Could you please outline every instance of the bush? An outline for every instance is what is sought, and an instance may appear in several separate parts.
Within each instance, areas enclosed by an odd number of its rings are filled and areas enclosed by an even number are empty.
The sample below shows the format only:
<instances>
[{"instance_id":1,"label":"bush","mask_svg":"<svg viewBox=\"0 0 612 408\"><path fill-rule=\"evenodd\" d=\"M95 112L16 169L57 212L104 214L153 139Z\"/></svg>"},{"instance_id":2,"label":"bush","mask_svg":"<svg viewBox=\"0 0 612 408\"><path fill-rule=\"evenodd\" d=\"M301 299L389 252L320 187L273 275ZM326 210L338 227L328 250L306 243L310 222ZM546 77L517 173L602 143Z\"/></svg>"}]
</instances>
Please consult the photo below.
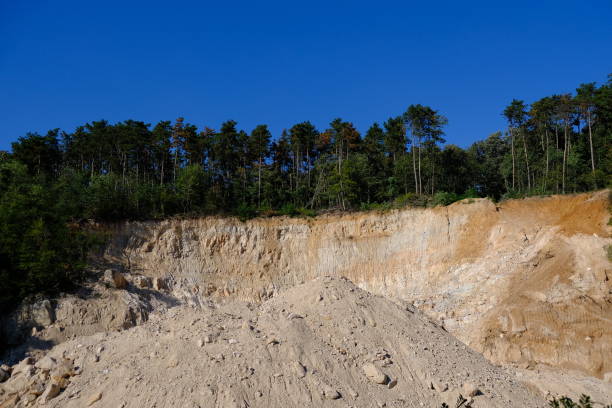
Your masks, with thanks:
<instances>
[{"instance_id":1,"label":"bush","mask_svg":"<svg viewBox=\"0 0 612 408\"><path fill-rule=\"evenodd\" d=\"M428 200L426 196L422 195L418 195L414 193L408 193L399 196L393 200L393 208L401 208L409 206L412 207L426 207Z\"/></svg>"},{"instance_id":2,"label":"bush","mask_svg":"<svg viewBox=\"0 0 612 408\"><path fill-rule=\"evenodd\" d=\"M526 195L524 193L516 191L509 191L507 192L501 196L501 201L513 199L518 199L525 198Z\"/></svg>"},{"instance_id":3,"label":"bush","mask_svg":"<svg viewBox=\"0 0 612 408\"><path fill-rule=\"evenodd\" d=\"M257 215L257 210L253 207L245 203L241 203L236 210L236 214L241 221L245 221L256 217Z\"/></svg>"},{"instance_id":4,"label":"bush","mask_svg":"<svg viewBox=\"0 0 612 408\"><path fill-rule=\"evenodd\" d=\"M312 209L308 209L304 207L298 207L291 203L287 203L279 210L279 215L281 215L293 217L297 216L308 217L312 217L316 216L316 211Z\"/></svg>"},{"instance_id":5,"label":"bush","mask_svg":"<svg viewBox=\"0 0 612 408\"><path fill-rule=\"evenodd\" d=\"M281 207L280 212L279 210L280 215L289 216L294 216L298 215L298 211L296 206L292 203L287 203Z\"/></svg>"},{"instance_id":6,"label":"bush","mask_svg":"<svg viewBox=\"0 0 612 408\"><path fill-rule=\"evenodd\" d=\"M360 211L378 211L382 212L390 210L392 207L390 203L389 202L386 202L382 203L361 203L360 206Z\"/></svg>"},{"instance_id":7,"label":"bush","mask_svg":"<svg viewBox=\"0 0 612 408\"><path fill-rule=\"evenodd\" d=\"M582 394L577 404L571 398L563 396L558 399L554 398L549 402L549 406L553 408L593 408L593 402L591 401L591 397L584 394ZM612 405L607 405L603 408L612 408Z\"/></svg>"},{"instance_id":8,"label":"bush","mask_svg":"<svg viewBox=\"0 0 612 408\"><path fill-rule=\"evenodd\" d=\"M432 202L433 205L436 206L440 205L445 206L449 205L461 199L462 197L454 193L450 192L439 192L434 195Z\"/></svg>"}]
</instances>

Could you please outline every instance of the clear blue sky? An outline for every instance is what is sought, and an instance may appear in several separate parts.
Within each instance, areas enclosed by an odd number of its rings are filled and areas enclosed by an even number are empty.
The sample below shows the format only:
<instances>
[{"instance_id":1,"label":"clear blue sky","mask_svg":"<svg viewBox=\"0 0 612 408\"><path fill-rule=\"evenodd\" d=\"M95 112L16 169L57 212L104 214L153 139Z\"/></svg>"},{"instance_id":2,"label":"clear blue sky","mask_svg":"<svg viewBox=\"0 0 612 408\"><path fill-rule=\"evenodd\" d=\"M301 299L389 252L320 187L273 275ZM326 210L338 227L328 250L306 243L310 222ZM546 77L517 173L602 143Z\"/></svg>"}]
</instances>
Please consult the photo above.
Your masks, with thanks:
<instances>
[{"instance_id":1,"label":"clear blue sky","mask_svg":"<svg viewBox=\"0 0 612 408\"><path fill-rule=\"evenodd\" d=\"M29 131L43 132L56 127L69 130L88 121L136 119L151 122L183 116L193 124L218 128L225 119L234 119L248 132L258 123L268 123L275 136L298 121L310 120L322 130L335 116L351 121L363 132L372 123L402 113L412 102L430 105L448 117L447 140L463 147L505 126L500 113L512 97L531 101L548 94L573 91L580 82L604 82L612 69L612 1L370 1L164 1L22 1L0 0L0 149L9 149L10 142Z\"/></svg>"}]
</instances>

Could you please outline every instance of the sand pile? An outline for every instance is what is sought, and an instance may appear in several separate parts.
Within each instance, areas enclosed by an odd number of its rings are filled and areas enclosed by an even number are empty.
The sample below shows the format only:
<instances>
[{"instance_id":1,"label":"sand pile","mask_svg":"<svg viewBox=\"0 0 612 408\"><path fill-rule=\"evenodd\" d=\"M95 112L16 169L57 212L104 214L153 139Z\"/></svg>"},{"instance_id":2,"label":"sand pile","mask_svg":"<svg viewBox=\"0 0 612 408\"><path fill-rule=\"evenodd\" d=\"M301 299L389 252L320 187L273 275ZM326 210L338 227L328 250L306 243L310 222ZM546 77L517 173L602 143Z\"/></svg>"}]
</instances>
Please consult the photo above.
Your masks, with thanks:
<instances>
[{"instance_id":1,"label":"sand pile","mask_svg":"<svg viewBox=\"0 0 612 408\"><path fill-rule=\"evenodd\" d=\"M296 407L310 406L367 407L440 407L444 402L454 408L458 399L463 398L474 407L545 407L545 400L516 379L511 372L491 364L479 354L469 349L410 305L398 304L360 289L344 278L321 277L278 294L259 305L233 300L221 305L211 303L200 308L177 306L164 313L152 313L147 323L127 330L76 338L55 347L40 361L25 361L14 367L11 378L0 385L0 401L13 401L0 406L32 406L43 402L50 407Z\"/></svg>"}]
</instances>

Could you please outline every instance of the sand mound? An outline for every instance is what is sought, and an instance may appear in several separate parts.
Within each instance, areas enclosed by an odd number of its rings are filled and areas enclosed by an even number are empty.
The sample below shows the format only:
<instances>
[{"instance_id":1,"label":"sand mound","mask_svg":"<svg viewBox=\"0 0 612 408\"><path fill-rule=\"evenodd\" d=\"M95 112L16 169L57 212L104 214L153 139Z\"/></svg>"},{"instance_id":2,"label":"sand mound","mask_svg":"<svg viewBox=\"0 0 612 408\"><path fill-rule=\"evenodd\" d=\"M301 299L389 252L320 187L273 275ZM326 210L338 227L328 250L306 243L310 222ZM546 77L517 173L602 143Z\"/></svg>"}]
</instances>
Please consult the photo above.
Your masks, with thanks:
<instances>
[{"instance_id":1,"label":"sand mound","mask_svg":"<svg viewBox=\"0 0 612 408\"><path fill-rule=\"evenodd\" d=\"M181 306L160 314L153 313L145 324L123 331L76 338L53 348L43 362L31 369L22 369L1 385L6 392L0 400L9 397L8 387L26 377L44 383L37 388L47 391L57 376L57 364L73 365L58 375L65 380L50 394L61 391L56 397L40 396L51 407L151 407L241 407L337 406L370 407L440 407L444 401L454 408L460 394L477 407L544 407L546 402L504 369L492 365L484 357L468 348L411 306L395 303L360 289L344 278L322 277L290 289L259 305L235 301L220 305L210 304L201 308ZM22 390L17 393L22 401L37 400Z\"/></svg>"}]
</instances>

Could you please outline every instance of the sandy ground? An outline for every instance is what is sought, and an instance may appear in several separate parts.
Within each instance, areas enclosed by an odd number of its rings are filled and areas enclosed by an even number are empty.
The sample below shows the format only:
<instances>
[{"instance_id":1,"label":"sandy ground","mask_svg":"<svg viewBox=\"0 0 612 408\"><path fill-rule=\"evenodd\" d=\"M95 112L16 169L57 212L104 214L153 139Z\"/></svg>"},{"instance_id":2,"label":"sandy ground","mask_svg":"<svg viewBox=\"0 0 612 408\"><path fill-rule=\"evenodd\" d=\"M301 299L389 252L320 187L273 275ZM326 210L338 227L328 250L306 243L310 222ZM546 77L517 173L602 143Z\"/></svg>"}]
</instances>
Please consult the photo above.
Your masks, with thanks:
<instances>
[{"instance_id":1,"label":"sandy ground","mask_svg":"<svg viewBox=\"0 0 612 408\"><path fill-rule=\"evenodd\" d=\"M179 306L162 313L153 313L147 323L124 331L79 337L54 347L46 357L31 366L28 361L14 367L14 373L10 380L2 384L5 399L19 397L13 406L29 406L43 402L50 407L319 407L440 407L445 401L453 408L460 394L477 407L543 407L547 403L535 390L525 385L506 369L495 366L457 340L410 305L393 302L360 289L344 278L321 277L288 290L259 305L236 301L221 305L209 304L199 308ZM38 389L47 392L54 382L60 385L50 393L34 398L33 386L12 394L6 390L20 381L24 384L39 381Z\"/></svg>"}]
</instances>

